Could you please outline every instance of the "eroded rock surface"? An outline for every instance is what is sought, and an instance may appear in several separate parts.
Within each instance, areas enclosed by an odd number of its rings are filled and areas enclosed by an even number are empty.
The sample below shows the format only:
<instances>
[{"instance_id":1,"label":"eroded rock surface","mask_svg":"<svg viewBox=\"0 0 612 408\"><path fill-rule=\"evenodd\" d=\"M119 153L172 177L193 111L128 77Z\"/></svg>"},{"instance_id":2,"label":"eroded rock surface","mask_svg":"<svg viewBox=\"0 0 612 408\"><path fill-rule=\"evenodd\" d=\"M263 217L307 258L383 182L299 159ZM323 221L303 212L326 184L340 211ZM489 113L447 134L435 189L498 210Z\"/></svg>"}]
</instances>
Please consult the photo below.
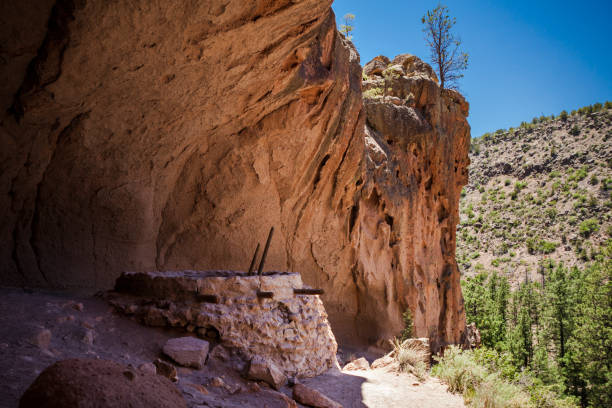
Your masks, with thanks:
<instances>
[{"instance_id":1,"label":"eroded rock surface","mask_svg":"<svg viewBox=\"0 0 612 408\"><path fill-rule=\"evenodd\" d=\"M300 271L306 284L325 289L324 302L337 336L348 342L370 344L397 334L402 327L401 313L408 307L414 312L417 336L432 337L434 351L440 344L459 341L464 325L454 248L457 199L466 177L468 134L467 105L457 93L440 90L425 63L379 59L401 75L389 84L393 90L386 100L361 98L361 69L356 51L336 31L330 0L216 1L154 4L147 0L120 2L58 0L54 3L28 1L3 5L1 86L0 155L0 274L1 284L108 289L123 270L246 269L257 241L262 241L271 225L277 230L266 263L269 269ZM388 70L376 62L376 76Z\"/></svg>"},{"instance_id":2,"label":"eroded rock surface","mask_svg":"<svg viewBox=\"0 0 612 408\"><path fill-rule=\"evenodd\" d=\"M455 230L458 219L458 200L462 186L467 182L468 149L469 145L468 104L460 94L451 90L440 90L434 70L415 56L404 54L390 60L380 57L365 66L379 66L382 61L388 61L386 70L373 70L363 83L364 105L367 116L365 135L365 172L359 200L355 203L352 241L357 251L355 271L359 293L361 318L389 337L401 329L401 308L410 308L416 336L430 338L434 353L445 343L461 341L466 326L455 254ZM387 319L379 319L382 315L391 316Z\"/></svg>"}]
</instances>

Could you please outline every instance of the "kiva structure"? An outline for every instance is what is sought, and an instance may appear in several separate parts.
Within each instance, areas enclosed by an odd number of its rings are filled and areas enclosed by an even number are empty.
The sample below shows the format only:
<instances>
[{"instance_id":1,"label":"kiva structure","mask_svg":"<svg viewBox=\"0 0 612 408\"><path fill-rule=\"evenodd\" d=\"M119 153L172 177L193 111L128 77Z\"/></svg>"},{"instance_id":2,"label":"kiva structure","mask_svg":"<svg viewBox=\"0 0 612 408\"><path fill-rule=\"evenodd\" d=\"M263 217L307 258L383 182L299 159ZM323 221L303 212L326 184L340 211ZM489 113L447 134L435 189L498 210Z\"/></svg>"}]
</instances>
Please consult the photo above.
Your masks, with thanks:
<instances>
[{"instance_id":1,"label":"kiva structure","mask_svg":"<svg viewBox=\"0 0 612 408\"><path fill-rule=\"evenodd\" d=\"M320 374L333 366L336 361L337 344L327 320L327 315L319 296L307 294L313 289L304 288L299 273L271 272L253 276L241 272L223 271L183 271L177 272L123 273L117 281L116 291L108 295L111 303L123 313L134 316L143 323L150 326L183 328L204 338L213 338L244 362L260 359L273 363L288 376L309 377ZM260 293L270 293L270 296L259 296Z\"/></svg>"}]
</instances>

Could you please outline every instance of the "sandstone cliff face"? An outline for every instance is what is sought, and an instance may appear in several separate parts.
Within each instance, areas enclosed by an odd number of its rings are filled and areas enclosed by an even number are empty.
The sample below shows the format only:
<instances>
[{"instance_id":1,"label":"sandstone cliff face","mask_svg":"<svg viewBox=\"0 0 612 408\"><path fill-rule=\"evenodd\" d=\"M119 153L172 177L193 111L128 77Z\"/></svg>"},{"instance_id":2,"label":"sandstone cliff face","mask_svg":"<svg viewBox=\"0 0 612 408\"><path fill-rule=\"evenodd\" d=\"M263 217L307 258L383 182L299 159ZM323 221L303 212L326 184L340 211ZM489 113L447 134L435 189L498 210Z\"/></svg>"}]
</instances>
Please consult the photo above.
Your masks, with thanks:
<instances>
[{"instance_id":1,"label":"sandstone cliff face","mask_svg":"<svg viewBox=\"0 0 612 408\"><path fill-rule=\"evenodd\" d=\"M465 319L457 266L455 261L456 227L458 220L458 202L462 186L467 182L468 151L469 145L468 104L458 92L440 89L433 69L417 58L406 53L390 60L381 55L364 66L364 106L367 118L364 182L356 210L356 230L351 238L358 251L356 268L361 279L357 285L366 295L363 316L387 336L400 329L402 307L410 308L413 317L416 337L430 337L434 351L446 342L460 342L465 326ZM380 315L389 315L389 321L381 322Z\"/></svg>"},{"instance_id":2,"label":"sandstone cliff face","mask_svg":"<svg viewBox=\"0 0 612 408\"><path fill-rule=\"evenodd\" d=\"M2 5L1 21L0 156L0 271L2 284L96 289L109 288L123 270L246 269L257 241L263 241L271 225L277 230L266 263L268 269L301 271L305 283L327 290L323 300L339 338L372 342L395 333L401 326L400 313L408 306L414 310L418 336L433 335L434 345L458 340L464 326L454 253L454 232L460 184L464 183L468 141L467 106L458 94L444 92L440 97L436 83L426 76L410 76L410 86L398 81L397 96L410 89L415 98L414 107L361 99L361 69L356 51L337 33L329 1L303 0L176 2L59 0Z\"/></svg>"}]
</instances>

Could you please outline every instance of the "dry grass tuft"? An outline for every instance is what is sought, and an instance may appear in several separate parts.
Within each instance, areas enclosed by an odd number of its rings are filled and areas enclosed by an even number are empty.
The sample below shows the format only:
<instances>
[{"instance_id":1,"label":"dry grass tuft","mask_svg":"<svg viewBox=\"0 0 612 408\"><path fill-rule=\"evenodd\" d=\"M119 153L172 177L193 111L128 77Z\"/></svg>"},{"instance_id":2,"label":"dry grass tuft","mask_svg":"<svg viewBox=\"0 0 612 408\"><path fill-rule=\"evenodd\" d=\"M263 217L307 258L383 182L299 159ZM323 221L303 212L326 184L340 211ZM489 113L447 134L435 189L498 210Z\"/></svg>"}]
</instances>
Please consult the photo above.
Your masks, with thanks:
<instances>
[{"instance_id":1,"label":"dry grass tuft","mask_svg":"<svg viewBox=\"0 0 612 408\"><path fill-rule=\"evenodd\" d=\"M428 362L429 356L420 343L411 341L413 339L408 339L402 342L396 338L390 341L394 350L389 354L398 361L401 371L408 372L416 376L420 381L424 381L428 375Z\"/></svg>"}]
</instances>

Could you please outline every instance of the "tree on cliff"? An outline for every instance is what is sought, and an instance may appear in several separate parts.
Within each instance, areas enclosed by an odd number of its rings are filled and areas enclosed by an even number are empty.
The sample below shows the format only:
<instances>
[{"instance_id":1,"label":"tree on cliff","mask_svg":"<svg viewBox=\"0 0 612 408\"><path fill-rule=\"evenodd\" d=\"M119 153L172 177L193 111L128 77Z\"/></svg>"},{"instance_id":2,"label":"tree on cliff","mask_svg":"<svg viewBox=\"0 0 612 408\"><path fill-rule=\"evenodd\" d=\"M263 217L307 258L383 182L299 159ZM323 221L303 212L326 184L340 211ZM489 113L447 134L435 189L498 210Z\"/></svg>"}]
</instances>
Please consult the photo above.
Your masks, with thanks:
<instances>
[{"instance_id":1,"label":"tree on cliff","mask_svg":"<svg viewBox=\"0 0 612 408\"><path fill-rule=\"evenodd\" d=\"M340 28L340 32L345 35L348 40L351 41L353 37L351 33L354 29L353 22L355 18L355 14L348 13L344 15L344 24L342 24Z\"/></svg>"},{"instance_id":2,"label":"tree on cliff","mask_svg":"<svg viewBox=\"0 0 612 408\"><path fill-rule=\"evenodd\" d=\"M440 4L432 10L427 12L422 18L422 23L425 25L423 29L426 41L431 51L431 61L437 68L441 88L456 89L458 80L463 77L462 71L466 70L468 63L469 55L460 49L461 44L461 40L452 33L451 29L456 23L456 19L449 16L447 7Z\"/></svg>"}]
</instances>

